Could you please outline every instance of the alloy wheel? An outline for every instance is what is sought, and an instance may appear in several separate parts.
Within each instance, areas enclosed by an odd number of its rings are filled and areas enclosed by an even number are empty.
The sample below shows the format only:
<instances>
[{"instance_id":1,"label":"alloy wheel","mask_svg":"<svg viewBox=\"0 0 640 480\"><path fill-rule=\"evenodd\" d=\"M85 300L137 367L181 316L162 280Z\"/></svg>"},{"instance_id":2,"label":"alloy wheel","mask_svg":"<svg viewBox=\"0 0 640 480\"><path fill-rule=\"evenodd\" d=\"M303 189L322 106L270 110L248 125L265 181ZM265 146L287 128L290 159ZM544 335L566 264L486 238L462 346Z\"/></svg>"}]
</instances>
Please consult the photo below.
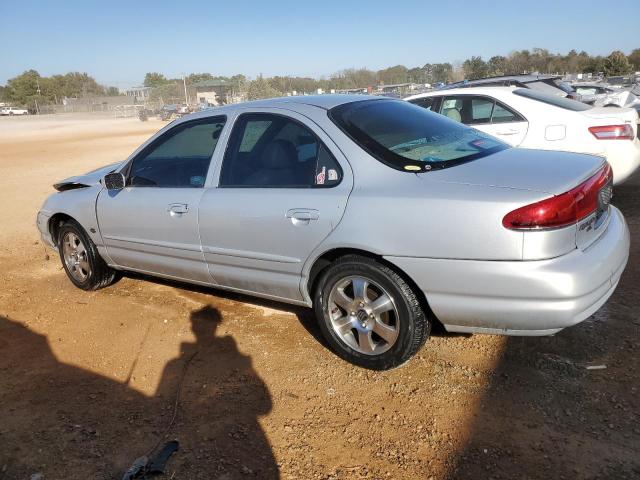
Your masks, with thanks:
<instances>
[{"instance_id":1,"label":"alloy wheel","mask_svg":"<svg viewBox=\"0 0 640 480\"><path fill-rule=\"evenodd\" d=\"M79 236L72 232L68 232L63 235L62 245L63 257L68 271L73 278L79 282L84 283L91 273L91 268L88 257L88 253L84 244Z\"/></svg>"},{"instance_id":2,"label":"alloy wheel","mask_svg":"<svg viewBox=\"0 0 640 480\"><path fill-rule=\"evenodd\" d=\"M349 276L338 281L332 288L328 298L327 312L333 329L340 339L351 348L364 355L378 355L387 351L394 345L398 338L400 323L398 311L393 298L377 282L362 276Z\"/></svg>"}]
</instances>

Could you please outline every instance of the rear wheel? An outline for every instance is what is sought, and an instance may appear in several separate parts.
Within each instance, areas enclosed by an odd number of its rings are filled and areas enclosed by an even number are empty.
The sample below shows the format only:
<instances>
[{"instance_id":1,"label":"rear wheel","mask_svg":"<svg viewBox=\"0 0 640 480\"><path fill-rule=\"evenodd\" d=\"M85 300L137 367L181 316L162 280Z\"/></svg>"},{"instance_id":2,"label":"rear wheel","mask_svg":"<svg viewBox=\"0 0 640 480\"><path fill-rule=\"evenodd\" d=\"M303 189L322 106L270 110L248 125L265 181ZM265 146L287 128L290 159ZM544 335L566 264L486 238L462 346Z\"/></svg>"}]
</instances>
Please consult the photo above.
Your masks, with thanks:
<instances>
[{"instance_id":1,"label":"rear wheel","mask_svg":"<svg viewBox=\"0 0 640 480\"><path fill-rule=\"evenodd\" d=\"M74 221L67 221L60 228L58 234L58 247L61 260L68 277L75 286L84 290L96 290L107 286L115 282L118 277L118 272L108 266L100 256L94 243L78 223Z\"/></svg>"},{"instance_id":2,"label":"rear wheel","mask_svg":"<svg viewBox=\"0 0 640 480\"><path fill-rule=\"evenodd\" d=\"M403 278L390 268L369 258L354 255L343 257L323 271L314 295L314 308L322 331L331 348L345 360L362 367L377 370L385 370L401 365L414 355L430 335L431 322L425 315L415 294Z\"/></svg>"}]
</instances>

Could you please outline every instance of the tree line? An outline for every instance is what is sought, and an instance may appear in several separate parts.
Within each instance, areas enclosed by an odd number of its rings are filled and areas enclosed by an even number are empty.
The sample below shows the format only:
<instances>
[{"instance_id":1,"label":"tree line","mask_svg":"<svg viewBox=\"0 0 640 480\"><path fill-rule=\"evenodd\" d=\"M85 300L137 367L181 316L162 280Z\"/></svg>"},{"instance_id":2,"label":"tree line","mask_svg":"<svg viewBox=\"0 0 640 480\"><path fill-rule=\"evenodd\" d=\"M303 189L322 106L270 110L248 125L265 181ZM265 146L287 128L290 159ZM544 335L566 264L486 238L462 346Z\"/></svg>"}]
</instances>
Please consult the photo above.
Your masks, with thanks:
<instances>
[{"instance_id":1,"label":"tree line","mask_svg":"<svg viewBox=\"0 0 640 480\"><path fill-rule=\"evenodd\" d=\"M533 72L559 74L574 73L590 73L608 76L624 75L640 70L640 48L636 48L628 56L620 51L614 51L607 56L593 56L584 51L572 50L565 55L550 52L545 49L535 48L531 50L515 51L506 56L497 55L486 60L479 56L473 56L460 63L428 63L424 65L410 68L403 65L398 65L375 71L364 68L352 68L339 71L326 78L317 79L308 77L288 76L258 77L252 80L241 74L230 76L215 76L209 73L193 73L185 77L187 87L204 80L221 80L231 85L237 93L244 93L250 99L278 96L293 92L310 93L321 89L325 91L356 89L385 85L408 83L430 84L445 83L466 79L470 80L490 76L529 73ZM43 78L36 70L29 70L9 80L5 86L0 86L0 100L18 105L32 106L35 100L41 104L60 104L65 97L79 97L113 95L120 94L116 87L103 86L86 73L75 72ZM183 85L182 78L166 78L162 73L150 72L145 75L143 85L151 87L152 97L157 99L180 98Z\"/></svg>"},{"instance_id":2,"label":"tree line","mask_svg":"<svg viewBox=\"0 0 640 480\"><path fill-rule=\"evenodd\" d=\"M36 101L41 105L62 103L64 98L95 96L114 96L119 95L119 90L115 87L109 87L101 85L93 78L86 73L72 72L62 75L54 75L50 77L43 77L36 71L31 69L9 80L5 86L0 88L0 99L4 102L8 102L23 106L33 106Z\"/></svg>"}]
</instances>

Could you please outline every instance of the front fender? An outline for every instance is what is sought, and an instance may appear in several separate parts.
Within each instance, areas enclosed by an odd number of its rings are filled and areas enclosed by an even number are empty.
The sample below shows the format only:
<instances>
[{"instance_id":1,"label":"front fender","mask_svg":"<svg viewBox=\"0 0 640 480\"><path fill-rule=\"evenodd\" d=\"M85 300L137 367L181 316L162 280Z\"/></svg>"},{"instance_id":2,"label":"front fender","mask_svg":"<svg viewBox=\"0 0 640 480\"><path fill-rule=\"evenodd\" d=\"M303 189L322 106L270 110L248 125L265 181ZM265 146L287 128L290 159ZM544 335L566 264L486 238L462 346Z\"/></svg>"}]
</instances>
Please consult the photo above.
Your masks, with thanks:
<instances>
[{"instance_id":1,"label":"front fender","mask_svg":"<svg viewBox=\"0 0 640 480\"><path fill-rule=\"evenodd\" d=\"M51 237L52 224L57 218L70 217L80 224L97 247L100 254L106 261L110 263L100 232L96 212L96 203L98 194L103 189L100 184L86 187L54 193L47 198L38 214L37 224L44 241L55 247L56 239Z\"/></svg>"}]
</instances>

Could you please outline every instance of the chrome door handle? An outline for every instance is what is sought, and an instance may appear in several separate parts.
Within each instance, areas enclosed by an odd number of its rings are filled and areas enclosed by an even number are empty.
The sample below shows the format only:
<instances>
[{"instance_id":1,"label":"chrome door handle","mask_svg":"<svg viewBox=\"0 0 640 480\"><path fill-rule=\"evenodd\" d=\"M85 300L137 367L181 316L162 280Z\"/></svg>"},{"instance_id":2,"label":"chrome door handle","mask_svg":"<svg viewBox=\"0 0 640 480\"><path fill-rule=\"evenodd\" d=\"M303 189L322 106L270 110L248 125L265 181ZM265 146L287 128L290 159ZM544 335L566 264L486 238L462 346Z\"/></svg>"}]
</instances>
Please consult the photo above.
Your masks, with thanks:
<instances>
[{"instance_id":1,"label":"chrome door handle","mask_svg":"<svg viewBox=\"0 0 640 480\"><path fill-rule=\"evenodd\" d=\"M175 204L170 204L167 208L167 210L171 216L180 216L183 214L188 213L188 204L174 203Z\"/></svg>"},{"instance_id":2,"label":"chrome door handle","mask_svg":"<svg viewBox=\"0 0 640 480\"><path fill-rule=\"evenodd\" d=\"M302 223L307 224L312 220L319 220L319 214L318 210L310 209L291 209L286 212L286 217L291 219L294 224L298 224Z\"/></svg>"}]
</instances>

